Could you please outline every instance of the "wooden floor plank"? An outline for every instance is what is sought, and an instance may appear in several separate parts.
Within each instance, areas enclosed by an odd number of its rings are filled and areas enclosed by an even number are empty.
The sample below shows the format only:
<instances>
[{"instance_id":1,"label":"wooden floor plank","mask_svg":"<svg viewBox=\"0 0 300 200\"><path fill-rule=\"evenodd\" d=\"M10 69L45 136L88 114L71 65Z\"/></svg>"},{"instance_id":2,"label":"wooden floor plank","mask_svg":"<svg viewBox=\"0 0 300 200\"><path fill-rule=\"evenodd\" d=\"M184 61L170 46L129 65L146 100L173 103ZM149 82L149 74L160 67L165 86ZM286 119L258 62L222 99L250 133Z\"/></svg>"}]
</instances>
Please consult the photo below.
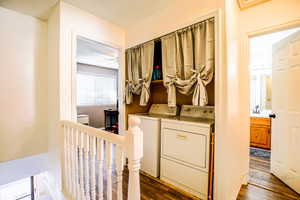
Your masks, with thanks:
<instances>
[{"instance_id":1,"label":"wooden floor plank","mask_svg":"<svg viewBox=\"0 0 300 200\"><path fill-rule=\"evenodd\" d=\"M237 199L238 200L291 200L290 198L283 195L266 190L259 187L254 186L250 184L246 185L248 186L242 186L241 190Z\"/></svg>"},{"instance_id":2,"label":"wooden floor plank","mask_svg":"<svg viewBox=\"0 0 300 200\"><path fill-rule=\"evenodd\" d=\"M282 182L275 176L270 173L270 160L262 159L258 157L250 156L250 161L249 184L242 187L238 196L237 200L295 200L300 200L300 195L295 192Z\"/></svg>"},{"instance_id":3,"label":"wooden floor plank","mask_svg":"<svg viewBox=\"0 0 300 200\"><path fill-rule=\"evenodd\" d=\"M140 177L140 178L141 200L193 200L198 199L198 198L187 195L183 193L175 188L171 187L160 182L160 181L145 175L141 172ZM123 196L124 194L123 200L127 200L128 182L128 170L126 169L124 170L123 181ZM116 192L116 185L114 185L114 192ZM112 196L116 197L116 193Z\"/></svg>"}]
</instances>

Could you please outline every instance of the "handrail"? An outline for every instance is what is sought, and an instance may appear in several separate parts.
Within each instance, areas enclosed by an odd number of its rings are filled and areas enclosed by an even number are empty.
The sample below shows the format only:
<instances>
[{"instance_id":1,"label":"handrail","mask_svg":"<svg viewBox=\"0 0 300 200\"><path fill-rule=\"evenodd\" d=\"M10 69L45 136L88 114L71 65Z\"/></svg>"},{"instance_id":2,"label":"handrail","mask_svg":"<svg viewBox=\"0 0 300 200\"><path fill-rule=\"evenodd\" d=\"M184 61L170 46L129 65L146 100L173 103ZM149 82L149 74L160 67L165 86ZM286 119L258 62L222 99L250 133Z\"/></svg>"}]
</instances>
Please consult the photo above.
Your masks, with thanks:
<instances>
[{"instance_id":1,"label":"handrail","mask_svg":"<svg viewBox=\"0 0 300 200\"><path fill-rule=\"evenodd\" d=\"M123 174L125 153L128 160L129 179L128 188L128 200L140 200L140 179L139 175L140 161L143 155L143 133L139 127L140 123L140 119L135 117L129 118L129 128L124 135L117 135L103 130L90 127L70 121L64 120L60 121L63 137L64 135L64 145L62 151L63 157L62 162L63 168L62 166L63 193L71 200L94 200L98 199L103 200L103 189L104 179L106 179L107 187L107 199L112 200L112 181L113 159L115 157L115 168L117 176L117 200L123 200L122 183L122 178ZM106 178L102 175L106 172ZM105 165L106 170L103 169Z\"/></svg>"},{"instance_id":2,"label":"handrail","mask_svg":"<svg viewBox=\"0 0 300 200\"><path fill-rule=\"evenodd\" d=\"M91 136L100 137L109 142L115 144L119 145L124 146L125 142L125 136L123 135L119 135L113 134L110 132L92 127L88 126L78 123L72 121L62 120L60 122L62 126L67 126L72 127L88 134Z\"/></svg>"}]
</instances>

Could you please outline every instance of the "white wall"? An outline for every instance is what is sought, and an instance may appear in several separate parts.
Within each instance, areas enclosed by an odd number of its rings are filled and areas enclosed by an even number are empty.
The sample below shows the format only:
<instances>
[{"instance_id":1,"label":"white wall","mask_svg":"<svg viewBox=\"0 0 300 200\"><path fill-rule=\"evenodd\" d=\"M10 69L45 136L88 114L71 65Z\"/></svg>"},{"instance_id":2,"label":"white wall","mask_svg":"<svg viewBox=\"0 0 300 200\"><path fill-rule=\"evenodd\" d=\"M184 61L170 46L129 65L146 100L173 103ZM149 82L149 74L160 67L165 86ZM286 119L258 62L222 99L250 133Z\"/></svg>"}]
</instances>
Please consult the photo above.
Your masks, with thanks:
<instances>
[{"instance_id":1,"label":"white wall","mask_svg":"<svg viewBox=\"0 0 300 200\"><path fill-rule=\"evenodd\" d=\"M49 153L48 151L49 157L48 163L49 169L46 174L48 178L49 187L57 189L56 191L52 191L52 195L59 199L60 189L61 185L60 154L60 146L61 142L60 138L59 119L60 108L59 87L60 87L59 82L59 37L60 15L60 9L57 4L53 9L49 17L48 22L48 85L48 106L49 110L48 119L49 133L48 137Z\"/></svg>"},{"instance_id":2,"label":"white wall","mask_svg":"<svg viewBox=\"0 0 300 200\"><path fill-rule=\"evenodd\" d=\"M216 161L215 174L217 190L216 199L234 199L238 192L241 183L246 183L248 179L249 167L250 115L249 117L250 95L250 80L248 62L248 34L254 34L258 31L267 31L283 23L300 21L300 2L296 0L273 0L263 4L241 11L238 6L236 0L227 0L224 7L225 13L225 25L224 40L226 48L223 48L225 55L225 61L227 68L221 73L226 75L226 83L222 86L224 94L221 98L223 111L226 113L224 118L221 123L225 123L221 135L216 134Z\"/></svg>"},{"instance_id":3,"label":"white wall","mask_svg":"<svg viewBox=\"0 0 300 200\"><path fill-rule=\"evenodd\" d=\"M249 45L248 36L257 34L258 33L267 32L287 26L283 24L289 23L294 24L298 22L300 27L300 2L297 0L272 0L262 4L242 11L238 10L233 11L235 14L236 19L238 19L235 31L235 41L237 38L237 42L232 43L234 49L237 49L237 53L230 52L227 56L235 60L238 64L235 72L237 75L238 90L239 92L237 102L232 101L233 107L239 106L239 114L240 118L231 125L237 127L242 135L238 137L243 139L238 145L240 149L239 155L243 160L246 156L249 163L249 154L250 128L250 112L249 114L250 106L250 70L248 62L249 60ZM245 167L246 162L242 162L242 168L249 170L246 165ZM232 5L236 7L237 2L233 2ZM231 137L235 140L237 138Z\"/></svg>"},{"instance_id":4,"label":"white wall","mask_svg":"<svg viewBox=\"0 0 300 200\"><path fill-rule=\"evenodd\" d=\"M0 7L0 53L1 59L0 64L1 68L0 79L0 91L1 95L0 102L0 108L1 112L0 119L0 162L12 160L43 153L47 151L47 92L47 23L28 16Z\"/></svg>"},{"instance_id":5,"label":"white wall","mask_svg":"<svg viewBox=\"0 0 300 200\"><path fill-rule=\"evenodd\" d=\"M60 119L76 120L76 103L73 108L70 102L75 103L76 96L72 93L76 89L71 87L74 82L72 79L72 68L76 69L76 63L71 62L75 57L76 34L78 34L89 39L119 47L122 53L125 43L125 31L113 24L105 20L96 17L84 11L63 2L59 2L53 10L49 20L49 67L49 92L49 96L51 92L49 106L52 110L50 113L52 121L51 121L49 138L50 144L50 153L52 158L51 169L48 174L51 183L51 187L61 188L60 161L60 145L61 137L59 130L58 123ZM121 67L120 71L122 71L124 67L124 59L122 56L121 61ZM118 93L123 95L123 92Z\"/></svg>"},{"instance_id":6,"label":"white wall","mask_svg":"<svg viewBox=\"0 0 300 200\"><path fill-rule=\"evenodd\" d=\"M205 14L220 7L219 2L221 0L184 0L186 1L178 0L174 0L169 6L161 9L156 12L152 15L136 24L137 23L132 22L133 25L129 27L126 40L126 46L130 47L146 41L150 40L178 29L188 25L192 23L204 14Z\"/></svg>"},{"instance_id":7,"label":"white wall","mask_svg":"<svg viewBox=\"0 0 300 200\"><path fill-rule=\"evenodd\" d=\"M124 107L122 103L123 102L124 74L123 72L124 68L124 57L125 35L125 31L118 26L90 14L82 10L62 2L60 5L61 12L60 31L60 66L65 66L60 68L60 75L61 79L62 93L60 101L62 106L60 110L60 115L61 119L71 119L76 120L76 107L69 104L68 102L72 102L75 103L77 96L71 93L76 91L74 87L71 91L72 85L75 86L75 79L72 80L72 73L75 73L76 69L75 54L76 56L76 36L80 35L80 36L115 47L120 49L120 67L119 74L120 82L122 85L119 89L118 95L119 93L120 122L124 121ZM124 125L120 124L121 133Z\"/></svg>"},{"instance_id":8,"label":"white wall","mask_svg":"<svg viewBox=\"0 0 300 200\"><path fill-rule=\"evenodd\" d=\"M239 25L239 21L238 14L239 10L236 0L226 0L224 7L225 14L224 19L224 23L225 29L223 41L225 48L223 48L224 54L225 54L224 63L221 67L227 66L222 73L222 74L226 80L224 85L220 86L225 95L219 97L217 101L223 101L220 103L221 111L226 113L219 123L223 125L216 137L216 180L219 191L217 194L217 199L224 199L233 200L237 197L241 184L247 183L247 179L249 164L248 150L249 142L249 129L245 120L250 120L245 113L245 109L244 105L248 103L249 99L244 99L240 100L242 94L245 89L243 85L241 87L240 82L249 77L240 77L239 72L240 68L238 64L238 49L237 45L239 41L238 33Z\"/></svg>"}]
</instances>

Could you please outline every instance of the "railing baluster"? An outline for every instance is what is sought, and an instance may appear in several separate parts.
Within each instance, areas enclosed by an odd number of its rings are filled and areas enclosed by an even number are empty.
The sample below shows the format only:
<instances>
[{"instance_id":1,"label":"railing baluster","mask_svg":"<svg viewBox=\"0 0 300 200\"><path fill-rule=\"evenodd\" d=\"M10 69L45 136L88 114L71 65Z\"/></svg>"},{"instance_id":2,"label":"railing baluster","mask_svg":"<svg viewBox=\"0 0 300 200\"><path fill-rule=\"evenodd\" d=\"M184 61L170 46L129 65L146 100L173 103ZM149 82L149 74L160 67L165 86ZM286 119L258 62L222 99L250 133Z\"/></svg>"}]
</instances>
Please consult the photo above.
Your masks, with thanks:
<instances>
[{"instance_id":1,"label":"railing baluster","mask_svg":"<svg viewBox=\"0 0 300 200\"><path fill-rule=\"evenodd\" d=\"M113 194L112 186L113 188L112 176L113 164L115 164L117 175L117 185L116 183L117 200L123 200L122 181L122 175L123 175L125 152L128 159L129 179L127 200L140 200L140 183L139 178L140 160L143 154L142 150L143 142L143 133L138 127L140 123L138 119L133 118L129 120L129 129L126 135L117 135L111 134L105 131L85 126L69 121L62 121L62 129L64 144L63 161L63 190L70 199L71 200L103 200L103 197L106 196L106 200L112 200ZM107 195L104 195L104 181L107 177L107 186L106 191ZM105 157L106 170L107 174L105 178L103 174L104 172L104 159ZM115 155L115 163L112 162ZM105 152L107 156L103 156Z\"/></svg>"},{"instance_id":2,"label":"railing baluster","mask_svg":"<svg viewBox=\"0 0 300 200\"><path fill-rule=\"evenodd\" d=\"M117 200L123 200L123 193L122 184L123 178L122 180L123 174L124 165L123 160L123 149L119 146L116 145L116 164L117 180Z\"/></svg>"},{"instance_id":3,"label":"railing baluster","mask_svg":"<svg viewBox=\"0 0 300 200\"><path fill-rule=\"evenodd\" d=\"M96 162L95 164L96 150L96 137L94 136L92 136L90 137L91 141L91 145L90 143L91 147L91 198L92 200L96 200L96 175L95 166Z\"/></svg>"},{"instance_id":4,"label":"railing baluster","mask_svg":"<svg viewBox=\"0 0 300 200\"><path fill-rule=\"evenodd\" d=\"M80 170L79 168L80 178L80 199L84 200L85 198L85 190L84 185L85 187L84 172L84 157L83 159L84 155L84 133L80 131L79 134L80 140L79 157L79 166Z\"/></svg>"},{"instance_id":5,"label":"railing baluster","mask_svg":"<svg viewBox=\"0 0 300 200\"><path fill-rule=\"evenodd\" d=\"M68 180L68 191L71 192L72 190L72 180L71 163L71 143L70 145L71 139L71 127L67 127L67 134L66 132L67 136L67 162L68 178L67 176Z\"/></svg>"},{"instance_id":6,"label":"railing baluster","mask_svg":"<svg viewBox=\"0 0 300 200\"><path fill-rule=\"evenodd\" d=\"M70 142L71 158L71 180L72 194L71 194L73 198L76 198L76 185L75 172L76 174L75 167L75 143L74 145L75 141L75 132L74 128L71 128L70 131Z\"/></svg>"},{"instance_id":7,"label":"railing baluster","mask_svg":"<svg viewBox=\"0 0 300 200\"><path fill-rule=\"evenodd\" d=\"M105 146L106 144L106 161L107 177L107 200L112 200L112 145L111 143L106 141Z\"/></svg>"},{"instance_id":8,"label":"railing baluster","mask_svg":"<svg viewBox=\"0 0 300 200\"><path fill-rule=\"evenodd\" d=\"M103 200L103 140L101 138L97 138L98 155L98 171L99 169L98 174L98 197L99 195L98 199L100 200Z\"/></svg>"},{"instance_id":9,"label":"railing baluster","mask_svg":"<svg viewBox=\"0 0 300 200\"><path fill-rule=\"evenodd\" d=\"M79 131L80 130L76 129L75 134L75 150L74 148L75 152L75 181L76 195L76 199L80 199L80 193L79 176L79 150L80 152L79 144Z\"/></svg>"},{"instance_id":10,"label":"railing baluster","mask_svg":"<svg viewBox=\"0 0 300 200\"><path fill-rule=\"evenodd\" d=\"M64 136L64 188L67 192L69 188L69 186L68 169L68 133L67 135L68 129L67 131L68 127L65 125L63 126Z\"/></svg>"},{"instance_id":11,"label":"railing baluster","mask_svg":"<svg viewBox=\"0 0 300 200\"><path fill-rule=\"evenodd\" d=\"M90 149L89 139L90 139L88 134L86 132L85 135L85 149L84 147L85 155L85 188L86 200L90 200L90 180L89 171L90 170L89 163L89 147Z\"/></svg>"}]
</instances>

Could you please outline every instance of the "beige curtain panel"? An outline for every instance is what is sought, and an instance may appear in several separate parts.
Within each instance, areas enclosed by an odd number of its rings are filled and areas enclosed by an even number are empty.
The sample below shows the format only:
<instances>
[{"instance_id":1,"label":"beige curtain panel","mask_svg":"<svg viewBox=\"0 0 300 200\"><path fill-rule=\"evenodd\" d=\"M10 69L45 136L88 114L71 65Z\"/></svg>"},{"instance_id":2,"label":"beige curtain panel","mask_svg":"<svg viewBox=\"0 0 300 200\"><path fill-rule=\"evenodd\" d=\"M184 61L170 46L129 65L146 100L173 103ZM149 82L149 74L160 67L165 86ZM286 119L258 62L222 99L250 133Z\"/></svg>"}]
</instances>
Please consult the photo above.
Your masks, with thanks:
<instances>
[{"instance_id":1,"label":"beige curtain panel","mask_svg":"<svg viewBox=\"0 0 300 200\"><path fill-rule=\"evenodd\" d=\"M210 19L175 32L162 38L162 56L163 74L164 84L167 88L168 94L168 105L171 107L176 105L176 91L186 95L190 95L193 94L192 103L196 106L202 106L207 105L208 101L206 86L212 81L214 73L214 20Z\"/></svg>"},{"instance_id":2,"label":"beige curtain panel","mask_svg":"<svg viewBox=\"0 0 300 200\"><path fill-rule=\"evenodd\" d=\"M140 95L140 106L146 106L149 100L150 96L150 87L152 76L153 67L154 47L154 41L152 41L139 46L126 50L126 56L127 72L128 78L125 89L125 100L126 104L131 104L133 101L133 94Z\"/></svg>"}]
</instances>

